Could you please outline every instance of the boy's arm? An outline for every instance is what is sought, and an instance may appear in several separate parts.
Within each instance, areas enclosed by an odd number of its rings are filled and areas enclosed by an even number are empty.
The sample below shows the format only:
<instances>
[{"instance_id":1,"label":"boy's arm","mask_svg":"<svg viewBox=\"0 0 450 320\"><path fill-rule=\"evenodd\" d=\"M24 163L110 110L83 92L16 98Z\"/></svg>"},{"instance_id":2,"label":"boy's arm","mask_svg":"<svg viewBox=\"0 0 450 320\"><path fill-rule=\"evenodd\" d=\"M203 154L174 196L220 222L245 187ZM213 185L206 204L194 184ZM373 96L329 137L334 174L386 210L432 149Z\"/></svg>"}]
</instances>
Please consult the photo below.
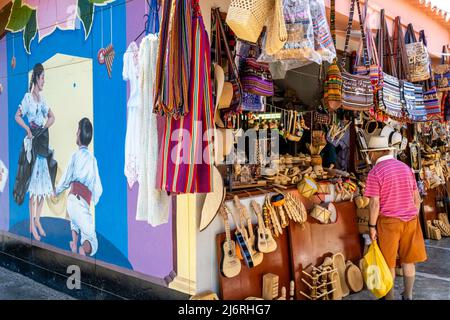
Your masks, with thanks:
<instances>
[{"instance_id":1,"label":"boy's arm","mask_svg":"<svg viewBox=\"0 0 450 320\"><path fill-rule=\"evenodd\" d=\"M92 193L94 205L98 205L97 204L103 192L103 190L99 173L97 161L95 160L94 166L95 174L94 173L95 179L93 185L93 191Z\"/></svg>"},{"instance_id":2,"label":"boy's arm","mask_svg":"<svg viewBox=\"0 0 450 320\"><path fill-rule=\"evenodd\" d=\"M56 187L55 194L58 195L64 191L65 190L69 188L71 181L72 183L73 169L74 159L74 155L73 155L65 172L63 176L60 180L58 186Z\"/></svg>"}]
</instances>

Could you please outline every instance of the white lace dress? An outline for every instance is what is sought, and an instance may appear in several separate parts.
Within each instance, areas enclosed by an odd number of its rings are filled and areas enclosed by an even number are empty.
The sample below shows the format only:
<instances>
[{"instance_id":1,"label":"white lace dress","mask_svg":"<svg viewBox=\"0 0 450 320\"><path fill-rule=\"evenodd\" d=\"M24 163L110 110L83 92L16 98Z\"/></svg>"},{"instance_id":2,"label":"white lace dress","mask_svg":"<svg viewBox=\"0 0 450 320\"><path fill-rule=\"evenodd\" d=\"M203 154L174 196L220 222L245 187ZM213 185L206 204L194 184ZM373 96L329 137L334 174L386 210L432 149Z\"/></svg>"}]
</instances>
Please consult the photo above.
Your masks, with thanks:
<instances>
[{"instance_id":1,"label":"white lace dress","mask_svg":"<svg viewBox=\"0 0 450 320\"><path fill-rule=\"evenodd\" d=\"M139 159L140 133L141 135L139 116L140 92L140 87L138 82L139 78L139 58L138 60L139 48L135 42L131 42L123 57L123 79L130 82L130 93L127 105L127 127L125 145L125 160L124 173L127 179L130 190L138 180L139 176Z\"/></svg>"},{"instance_id":2,"label":"white lace dress","mask_svg":"<svg viewBox=\"0 0 450 320\"><path fill-rule=\"evenodd\" d=\"M143 39L140 45L139 54L139 62L140 66L139 70L140 102L139 114L138 118L141 120L140 127L142 131L140 144L139 163L139 189L136 220L141 221L146 221L153 226L157 226L168 222L169 216L169 202L170 198L166 192L156 189L156 180L158 152L159 148L158 143L157 120L156 115L152 112L153 108L153 89L156 71L156 63L159 39L157 35L150 34Z\"/></svg>"},{"instance_id":3,"label":"white lace dress","mask_svg":"<svg viewBox=\"0 0 450 320\"><path fill-rule=\"evenodd\" d=\"M28 190L30 198L34 196L38 199L44 198L53 194L53 188L46 158L38 155L34 164L29 186ZM31 93L26 93L19 107L22 114L22 118L26 116L29 124L33 123L37 126L42 127L44 126L48 117L49 108L44 98L41 95L39 103L35 101Z\"/></svg>"}]
</instances>

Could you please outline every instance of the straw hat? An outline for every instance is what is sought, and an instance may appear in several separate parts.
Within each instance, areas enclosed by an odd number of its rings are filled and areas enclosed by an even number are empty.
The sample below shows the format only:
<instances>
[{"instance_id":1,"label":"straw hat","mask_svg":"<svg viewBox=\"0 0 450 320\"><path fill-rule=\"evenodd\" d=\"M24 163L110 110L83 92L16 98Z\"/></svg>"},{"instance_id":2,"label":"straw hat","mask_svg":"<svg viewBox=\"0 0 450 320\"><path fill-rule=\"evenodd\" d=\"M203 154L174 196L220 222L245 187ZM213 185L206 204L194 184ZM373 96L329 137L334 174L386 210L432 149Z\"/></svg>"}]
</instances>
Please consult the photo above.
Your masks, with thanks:
<instances>
[{"instance_id":1,"label":"straw hat","mask_svg":"<svg viewBox=\"0 0 450 320\"><path fill-rule=\"evenodd\" d=\"M385 136L372 136L369 141L368 148L360 151L365 152L369 152L382 151L395 150L396 148L389 145L389 138Z\"/></svg>"},{"instance_id":2,"label":"straw hat","mask_svg":"<svg viewBox=\"0 0 450 320\"><path fill-rule=\"evenodd\" d=\"M224 159L227 156L233 151L234 143L234 139L233 130L231 129L216 128L215 133L214 147L215 149L215 160L216 164L220 164Z\"/></svg>"},{"instance_id":3,"label":"straw hat","mask_svg":"<svg viewBox=\"0 0 450 320\"><path fill-rule=\"evenodd\" d=\"M46 200L47 205L54 215L59 216L65 216L67 207L67 192L62 192L61 194L57 196L47 197ZM55 182L56 185L60 180L62 175L60 167L58 165L57 172Z\"/></svg>"},{"instance_id":4,"label":"straw hat","mask_svg":"<svg viewBox=\"0 0 450 320\"><path fill-rule=\"evenodd\" d=\"M400 132L396 131L395 129L390 126L385 126L382 130L380 134L380 136L383 136L388 137L389 146L394 147L400 148L401 144L402 146L403 137Z\"/></svg>"},{"instance_id":5,"label":"straw hat","mask_svg":"<svg viewBox=\"0 0 450 320\"><path fill-rule=\"evenodd\" d=\"M200 231L202 231L208 227L215 217L220 207L224 200L225 196L225 190L222 177L219 171L216 166L213 166L213 192L207 193L204 204L202 209L200 225Z\"/></svg>"},{"instance_id":6,"label":"straw hat","mask_svg":"<svg viewBox=\"0 0 450 320\"><path fill-rule=\"evenodd\" d=\"M218 64L214 64L214 70L216 95L215 114L214 116L216 125L220 127L225 127L225 126L222 120L221 120L218 106L219 106L220 99L222 96L223 89L224 85L224 81L225 77L223 68Z\"/></svg>"}]
</instances>

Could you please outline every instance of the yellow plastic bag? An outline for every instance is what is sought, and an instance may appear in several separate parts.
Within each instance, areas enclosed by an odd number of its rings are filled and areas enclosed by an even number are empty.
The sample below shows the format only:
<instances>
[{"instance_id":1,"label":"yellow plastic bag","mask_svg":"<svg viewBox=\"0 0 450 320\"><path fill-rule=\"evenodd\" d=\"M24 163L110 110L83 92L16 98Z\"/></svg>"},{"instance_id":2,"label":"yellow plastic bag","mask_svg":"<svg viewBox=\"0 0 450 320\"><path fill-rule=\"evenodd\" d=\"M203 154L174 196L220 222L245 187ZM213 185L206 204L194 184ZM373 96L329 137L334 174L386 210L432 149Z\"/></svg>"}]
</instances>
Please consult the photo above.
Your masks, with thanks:
<instances>
[{"instance_id":1,"label":"yellow plastic bag","mask_svg":"<svg viewBox=\"0 0 450 320\"><path fill-rule=\"evenodd\" d=\"M376 241L373 241L363 259L362 268L363 275L365 283L367 287L377 298L381 298L385 296L391 289L393 285L393 280L392 275L388 266Z\"/></svg>"}]
</instances>

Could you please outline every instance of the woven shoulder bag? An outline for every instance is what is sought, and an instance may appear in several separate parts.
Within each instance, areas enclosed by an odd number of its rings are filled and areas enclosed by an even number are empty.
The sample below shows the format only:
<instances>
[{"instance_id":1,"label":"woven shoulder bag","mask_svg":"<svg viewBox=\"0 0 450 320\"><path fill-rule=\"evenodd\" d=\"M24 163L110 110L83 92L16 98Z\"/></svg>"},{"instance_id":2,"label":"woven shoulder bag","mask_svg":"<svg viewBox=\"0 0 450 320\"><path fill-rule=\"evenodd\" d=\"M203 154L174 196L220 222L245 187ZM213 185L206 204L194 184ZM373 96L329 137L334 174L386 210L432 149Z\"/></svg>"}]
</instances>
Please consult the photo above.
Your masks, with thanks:
<instances>
[{"instance_id":1,"label":"woven shoulder bag","mask_svg":"<svg viewBox=\"0 0 450 320\"><path fill-rule=\"evenodd\" d=\"M342 84L342 108L347 110L360 111L368 111L374 107L374 93L372 84L369 73L369 63L366 39L362 20L360 4L359 0L352 0L351 5L347 29L345 46L344 51L344 56L341 62L341 71L343 83ZM363 45L364 60L367 71L367 75L354 75L346 71L345 68L350 38L350 34L354 15L355 5L357 6Z\"/></svg>"},{"instance_id":2,"label":"woven shoulder bag","mask_svg":"<svg viewBox=\"0 0 450 320\"><path fill-rule=\"evenodd\" d=\"M378 107L390 117L398 120L402 120L404 116L401 95L399 79L397 77L397 71L394 65L394 61L392 51L389 33L386 21L384 8L380 12L380 27L378 34L378 54L380 58L380 64L383 71L383 86L378 92Z\"/></svg>"},{"instance_id":3,"label":"woven shoulder bag","mask_svg":"<svg viewBox=\"0 0 450 320\"><path fill-rule=\"evenodd\" d=\"M426 47L423 41L417 41L413 28L412 24L409 24L405 36L407 59L408 57L409 73L409 81L413 82L424 81L430 79L430 60L428 52Z\"/></svg>"},{"instance_id":4,"label":"woven shoulder bag","mask_svg":"<svg viewBox=\"0 0 450 320\"><path fill-rule=\"evenodd\" d=\"M443 54L441 60L441 64L437 65L432 68L433 70L434 78L437 85L437 89L440 91L450 91L450 64L449 57L446 55L448 50L447 51L447 46L444 45L443 48L442 52Z\"/></svg>"}]
</instances>

